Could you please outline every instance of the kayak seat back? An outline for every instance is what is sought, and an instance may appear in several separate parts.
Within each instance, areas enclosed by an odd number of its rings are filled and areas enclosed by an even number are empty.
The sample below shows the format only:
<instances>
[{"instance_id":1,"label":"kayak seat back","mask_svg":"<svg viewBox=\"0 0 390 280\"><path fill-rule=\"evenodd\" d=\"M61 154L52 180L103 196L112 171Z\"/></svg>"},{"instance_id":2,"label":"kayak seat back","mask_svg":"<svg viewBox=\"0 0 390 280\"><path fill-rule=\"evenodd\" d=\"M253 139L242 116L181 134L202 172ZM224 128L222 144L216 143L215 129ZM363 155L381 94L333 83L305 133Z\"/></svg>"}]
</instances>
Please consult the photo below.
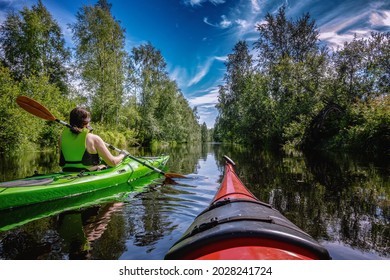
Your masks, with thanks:
<instances>
[{"instance_id":1,"label":"kayak seat back","mask_svg":"<svg viewBox=\"0 0 390 280\"><path fill-rule=\"evenodd\" d=\"M47 185L53 182L55 180L52 178L41 178L37 179L23 179L6 182L0 183L0 188L4 188L23 187L36 186Z\"/></svg>"}]
</instances>

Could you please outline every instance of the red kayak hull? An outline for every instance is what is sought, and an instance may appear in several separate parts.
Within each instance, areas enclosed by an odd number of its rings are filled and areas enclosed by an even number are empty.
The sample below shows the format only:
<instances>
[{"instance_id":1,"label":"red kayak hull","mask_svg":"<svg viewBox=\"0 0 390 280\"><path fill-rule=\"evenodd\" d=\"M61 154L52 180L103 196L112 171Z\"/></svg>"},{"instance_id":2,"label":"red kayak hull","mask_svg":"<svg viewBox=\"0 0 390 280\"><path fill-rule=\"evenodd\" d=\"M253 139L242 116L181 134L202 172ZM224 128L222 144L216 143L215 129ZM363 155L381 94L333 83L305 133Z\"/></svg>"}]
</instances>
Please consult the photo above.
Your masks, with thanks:
<instances>
[{"instance_id":1,"label":"red kayak hull","mask_svg":"<svg viewBox=\"0 0 390 280\"><path fill-rule=\"evenodd\" d=\"M225 156L226 161L224 177L219 189L209 207L200 213L180 239L173 245L166 255L164 259L188 259L211 260L237 260L241 259L252 260L299 260L330 259L329 252L309 235L300 229L270 205L259 201L245 186L234 171L234 162Z\"/></svg>"},{"instance_id":2,"label":"red kayak hull","mask_svg":"<svg viewBox=\"0 0 390 280\"><path fill-rule=\"evenodd\" d=\"M214 244L208 248L212 252L201 252L201 256L198 255L191 258L191 255L187 255L189 259L207 260L312 260L315 256L310 257L304 254L300 254L295 252L297 248L292 249L290 248L286 248L285 244L283 244L283 249L277 248L276 244L272 244L272 240L266 242L270 246L259 246L260 242L264 242L266 240L261 240L261 241L253 239L251 240L247 238L239 241L238 239L232 240L235 243L230 245L228 243L224 244L219 248ZM229 248L225 249L226 246L232 246ZM247 247L242 245L248 243ZM240 246L236 245L240 242Z\"/></svg>"}]
</instances>

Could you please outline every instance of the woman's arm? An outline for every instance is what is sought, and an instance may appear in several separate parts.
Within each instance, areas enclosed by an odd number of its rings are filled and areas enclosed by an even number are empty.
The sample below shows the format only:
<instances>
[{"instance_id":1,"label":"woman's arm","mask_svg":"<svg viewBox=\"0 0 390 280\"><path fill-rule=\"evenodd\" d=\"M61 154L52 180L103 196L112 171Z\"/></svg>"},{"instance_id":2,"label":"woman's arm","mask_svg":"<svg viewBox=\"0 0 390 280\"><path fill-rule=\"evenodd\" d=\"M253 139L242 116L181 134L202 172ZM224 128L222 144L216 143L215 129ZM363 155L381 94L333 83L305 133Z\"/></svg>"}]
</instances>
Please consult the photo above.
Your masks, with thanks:
<instances>
[{"instance_id":1,"label":"woman's arm","mask_svg":"<svg viewBox=\"0 0 390 280\"><path fill-rule=\"evenodd\" d=\"M102 157L106 164L110 166L115 166L122 161L126 154L122 153L117 156L113 156L106 146L104 142L98 135L90 134L90 138L91 136L96 150L100 157Z\"/></svg>"}]
</instances>

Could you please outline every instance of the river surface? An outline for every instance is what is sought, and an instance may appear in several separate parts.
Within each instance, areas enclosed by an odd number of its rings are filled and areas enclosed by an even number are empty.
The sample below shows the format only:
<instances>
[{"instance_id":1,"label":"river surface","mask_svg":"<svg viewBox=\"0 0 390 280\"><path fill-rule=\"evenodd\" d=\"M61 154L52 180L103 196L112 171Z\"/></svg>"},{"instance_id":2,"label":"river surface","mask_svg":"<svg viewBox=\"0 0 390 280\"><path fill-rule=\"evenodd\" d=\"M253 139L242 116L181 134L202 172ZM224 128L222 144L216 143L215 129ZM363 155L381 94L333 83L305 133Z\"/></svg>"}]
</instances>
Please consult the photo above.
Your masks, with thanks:
<instances>
[{"instance_id":1,"label":"river surface","mask_svg":"<svg viewBox=\"0 0 390 280\"><path fill-rule=\"evenodd\" d=\"M161 260L172 245L184 232L198 214L207 207L215 194L223 175L223 155L227 155L236 162L236 172L249 189L261 200L270 204L329 250L332 259L372 260L390 259L390 201L389 158L369 159L355 155L320 153L305 155L298 153L279 153L218 144L195 145L182 145L172 148L157 148L152 150L136 149L128 150L134 155L155 155L164 153L171 155L165 171L186 174L188 179L177 179L173 182L168 182L156 175L137 182L134 186L122 185L95 196L71 198L7 211L0 211L0 259L46 259ZM32 175L36 171L43 173L59 170L57 163L58 156L52 152L37 152L0 158L0 182Z\"/></svg>"}]
</instances>

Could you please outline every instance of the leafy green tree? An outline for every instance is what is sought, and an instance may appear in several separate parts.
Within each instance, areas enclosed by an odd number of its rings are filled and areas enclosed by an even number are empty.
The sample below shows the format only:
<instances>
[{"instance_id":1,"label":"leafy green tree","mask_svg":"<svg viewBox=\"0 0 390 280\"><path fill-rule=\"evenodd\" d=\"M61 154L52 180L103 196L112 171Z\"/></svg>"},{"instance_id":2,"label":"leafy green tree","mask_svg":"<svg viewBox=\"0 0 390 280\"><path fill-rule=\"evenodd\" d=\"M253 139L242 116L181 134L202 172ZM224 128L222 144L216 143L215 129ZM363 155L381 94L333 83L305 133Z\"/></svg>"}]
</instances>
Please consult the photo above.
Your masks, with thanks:
<instances>
[{"instance_id":1,"label":"leafy green tree","mask_svg":"<svg viewBox=\"0 0 390 280\"><path fill-rule=\"evenodd\" d=\"M287 20L285 11L287 6L282 6L275 16L269 13L265 17L264 23L258 24L256 29L259 33L259 38L255 43L255 48L258 52L258 65L259 69L267 71L274 65L277 64L286 57L290 58L295 62L301 62L306 60L307 56L318 51L318 31L316 30L315 21L311 19L310 14L306 13L296 21Z\"/></svg>"},{"instance_id":2,"label":"leafy green tree","mask_svg":"<svg viewBox=\"0 0 390 280\"><path fill-rule=\"evenodd\" d=\"M25 7L18 13L9 13L0 28L1 86L0 118L2 119L1 130L1 151L10 151L24 148L44 146L56 147L58 140L59 126L46 124L38 118L34 118L17 106L15 100L18 95L26 95L33 98L49 107L51 112L60 118L64 116L64 112L69 110L71 103L68 98L69 88L68 84L67 63L70 57L70 52L65 46L64 40L59 26L44 6L39 0L37 5L33 5L31 9Z\"/></svg>"},{"instance_id":3,"label":"leafy green tree","mask_svg":"<svg viewBox=\"0 0 390 280\"><path fill-rule=\"evenodd\" d=\"M182 104L183 107L185 119L184 118L185 130L187 135L186 140L186 142L198 142L198 144L201 140L201 131L199 123L200 118L198 114L197 107L191 108L188 103L187 99L182 95L180 95L183 105Z\"/></svg>"},{"instance_id":4,"label":"leafy green tree","mask_svg":"<svg viewBox=\"0 0 390 280\"><path fill-rule=\"evenodd\" d=\"M10 69L13 76L19 81L34 75L49 76L49 82L57 86L65 96L68 92L68 64L70 57L70 52L65 46L65 42L59 26L43 4L41 0L38 0L37 5L33 5L31 9L25 7L18 13L11 12L7 16L0 28L0 45L1 49L0 53L1 61Z\"/></svg>"},{"instance_id":5,"label":"leafy green tree","mask_svg":"<svg viewBox=\"0 0 390 280\"><path fill-rule=\"evenodd\" d=\"M166 63L160 51L154 48L151 42L137 47L133 48L131 58L132 82L133 80L134 91L137 101L138 110L140 114L139 125L139 135L143 142L150 142L154 139L160 138L161 132L159 125L158 126L159 120L155 113L159 104L160 97L163 86L168 80L168 76L166 72Z\"/></svg>"},{"instance_id":6,"label":"leafy green tree","mask_svg":"<svg viewBox=\"0 0 390 280\"><path fill-rule=\"evenodd\" d=\"M303 137L304 127L310 119L310 115L317 110L322 91L321 82L325 78L326 56L325 49L320 49L318 45L318 32L308 13L304 15L296 21L287 19L285 13L285 9L283 5L275 16L268 13L265 18L265 22L256 26L260 36L253 47L256 52L258 65L254 65L254 61L245 42L239 41L235 46L226 63L225 85L220 87L218 108L219 116L216 126L216 133L225 140L242 143L265 144L271 142L281 143L294 140L298 137L298 141ZM295 122L300 122L302 126L296 126Z\"/></svg>"},{"instance_id":7,"label":"leafy green tree","mask_svg":"<svg viewBox=\"0 0 390 280\"><path fill-rule=\"evenodd\" d=\"M240 141L242 130L241 131L242 125L241 121L243 116L242 97L245 94L247 79L253 72L252 65L252 57L249 52L248 46L245 41L240 41L233 47L233 53L228 55L227 63L225 63L227 70L224 79L225 85L220 86L217 108L221 117L217 123L220 126L218 130L222 133L224 140L236 141Z\"/></svg>"},{"instance_id":8,"label":"leafy green tree","mask_svg":"<svg viewBox=\"0 0 390 280\"><path fill-rule=\"evenodd\" d=\"M386 33L372 33L370 37L365 39L358 39L355 37L350 43L345 43L343 48L332 55L332 68L330 68L330 72L334 78L332 81L333 86L332 90L335 93L331 96L342 105L347 105L359 101L367 101L371 98L379 97L384 95L389 92L390 88L390 32Z\"/></svg>"},{"instance_id":9,"label":"leafy green tree","mask_svg":"<svg viewBox=\"0 0 390 280\"><path fill-rule=\"evenodd\" d=\"M22 115L15 104L15 100L18 95L20 95L20 89L18 84L12 79L10 71L7 68L0 65L0 116L0 152L2 153L11 151L15 149L22 144L26 142L27 138L23 137L22 134L23 126L17 124L23 123L27 120Z\"/></svg>"},{"instance_id":10,"label":"leafy green tree","mask_svg":"<svg viewBox=\"0 0 390 280\"><path fill-rule=\"evenodd\" d=\"M272 138L281 143L288 141L292 141L298 143L303 136L304 128L308 123L311 115L315 113L321 101L321 95L323 90L321 86L325 77L326 61L326 49L319 48L318 32L315 25L315 21L311 19L308 13L297 19L296 21L287 19L285 13L285 5L279 9L278 13L274 16L268 13L265 18L265 22L256 26L260 36L254 47L257 52L257 57L259 62L258 66L259 72L268 77L268 88L270 96L274 102L274 126L275 130Z\"/></svg>"},{"instance_id":11,"label":"leafy green tree","mask_svg":"<svg viewBox=\"0 0 390 280\"><path fill-rule=\"evenodd\" d=\"M56 124L52 125L45 122L38 118L33 117L18 106L15 101L17 96L21 95L25 95L29 96L48 107L53 114L60 119L64 118L64 111L69 112L69 108L73 105L62 97L57 86L50 83L49 78L45 76L33 76L23 79L19 82L14 80L8 68L0 66L0 144L0 152L9 152L17 150L30 148L34 149L47 146L52 148L57 147L59 133L62 128Z\"/></svg>"},{"instance_id":12,"label":"leafy green tree","mask_svg":"<svg viewBox=\"0 0 390 280\"><path fill-rule=\"evenodd\" d=\"M111 4L105 0L100 0L93 6L84 6L77 12L76 16L77 22L71 25L73 36L76 46L76 64L81 77L83 85L88 93L91 102L92 116L95 121L99 121L103 123L118 125L121 116L119 116L123 99L124 90L125 72L127 60L127 54L124 49L125 41L124 29L120 26L120 22L114 18L111 12Z\"/></svg>"},{"instance_id":13,"label":"leafy green tree","mask_svg":"<svg viewBox=\"0 0 390 280\"><path fill-rule=\"evenodd\" d=\"M328 130L332 130L338 132L332 134L328 141L328 146L333 147L342 147L345 149L368 150L374 152L385 151L389 152L390 140L389 135L390 127L389 123L390 115L390 110L388 97L388 93L390 89L390 33L372 33L370 37L359 39L355 37L351 42L344 44L344 47L333 54L328 72L328 98L341 106L344 110L344 114L338 121L331 123L327 123Z\"/></svg>"},{"instance_id":14,"label":"leafy green tree","mask_svg":"<svg viewBox=\"0 0 390 280\"><path fill-rule=\"evenodd\" d=\"M177 107L180 106L177 102L178 95L181 94L175 82L168 79L163 81L157 97L157 104L154 115L160 128L160 134L158 138L159 140L170 141L168 142L175 141L180 142L180 133L177 128L178 124L178 117Z\"/></svg>"},{"instance_id":15,"label":"leafy green tree","mask_svg":"<svg viewBox=\"0 0 390 280\"><path fill-rule=\"evenodd\" d=\"M275 102L269 95L269 81L268 77L260 73L256 73L248 77L244 93L242 97L242 104L243 112L241 120L241 135L243 138L245 143L259 145L268 145L273 143L276 129Z\"/></svg>"},{"instance_id":16,"label":"leafy green tree","mask_svg":"<svg viewBox=\"0 0 390 280\"><path fill-rule=\"evenodd\" d=\"M201 125L201 134L202 142L208 142L209 140L209 138L207 126L205 122Z\"/></svg>"},{"instance_id":17,"label":"leafy green tree","mask_svg":"<svg viewBox=\"0 0 390 280\"><path fill-rule=\"evenodd\" d=\"M130 67L132 92L136 98L136 107L139 114L136 125L139 137L142 142L147 143L154 141L168 141L185 142L199 139L200 135L200 131L195 114L190 107L174 81L171 81L166 70L166 62L160 51L155 48L151 43L147 43L138 47L133 48L130 62Z\"/></svg>"}]
</instances>

